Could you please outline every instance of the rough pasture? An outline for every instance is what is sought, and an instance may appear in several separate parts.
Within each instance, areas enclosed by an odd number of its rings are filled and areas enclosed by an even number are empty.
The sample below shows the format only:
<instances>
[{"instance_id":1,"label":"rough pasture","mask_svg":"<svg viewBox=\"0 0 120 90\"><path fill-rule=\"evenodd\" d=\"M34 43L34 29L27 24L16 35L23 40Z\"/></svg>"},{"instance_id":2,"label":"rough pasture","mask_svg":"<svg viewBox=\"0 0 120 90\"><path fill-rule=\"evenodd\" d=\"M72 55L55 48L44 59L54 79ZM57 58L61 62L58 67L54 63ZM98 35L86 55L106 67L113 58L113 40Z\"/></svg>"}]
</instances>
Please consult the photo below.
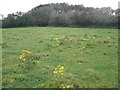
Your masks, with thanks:
<instances>
[{"instance_id":1,"label":"rough pasture","mask_svg":"<svg viewBox=\"0 0 120 90\"><path fill-rule=\"evenodd\" d=\"M80 87L81 88L114 88L118 87L118 34L118 30L116 29L106 29L84 28L69 28L49 27L30 27L26 28L15 28L3 29L2 37L3 41L1 44L3 53L2 58L2 64L3 68L2 69L3 81L2 83L4 88L21 88L19 87L28 88L41 88L50 87L50 88L63 87L59 85L62 85L68 87L67 84L68 85L73 88L75 85ZM25 60L20 59L20 55L22 55L22 50L27 50L31 52L32 52L32 56L35 58L34 62L30 67L32 68L26 68L24 61ZM60 76L55 76L54 78L53 74L57 74L57 71L54 72L54 69L59 65L64 66L64 75ZM62 82L57 80L61 80L62 77ZM30 60L32 60L31 58L30 56ZM29 59L28 57L26 60Z\"/></svg>"}]
</instances>

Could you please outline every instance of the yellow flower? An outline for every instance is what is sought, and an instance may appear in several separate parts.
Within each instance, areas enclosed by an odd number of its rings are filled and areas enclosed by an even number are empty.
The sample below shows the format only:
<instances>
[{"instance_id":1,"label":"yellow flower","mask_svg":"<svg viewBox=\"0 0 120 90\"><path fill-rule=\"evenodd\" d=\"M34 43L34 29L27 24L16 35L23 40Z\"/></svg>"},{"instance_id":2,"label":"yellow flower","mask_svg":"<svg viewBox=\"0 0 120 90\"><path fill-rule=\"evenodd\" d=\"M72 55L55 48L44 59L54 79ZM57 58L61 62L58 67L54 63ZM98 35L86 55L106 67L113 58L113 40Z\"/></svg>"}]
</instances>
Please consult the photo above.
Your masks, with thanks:
<instances>
[{"instance_id":1,"label":"yellow flower","mask_svg":"<svg viewBox=\"0 0 120 90\"><path fill-rule=\"evenodd\" d=\"M58 40L58 38L53 38L53 40Z\"/></svg>"},{"instance_id":2,"label":"yellow flower","mask_svg":"<svg viewBox=\"0 0 120 90\"><path fill-rule=\"evenodd\" d=\"M68 85L67 88L70 88L70 85Z\"/></svg>"},{"instance_id":3,"label":"yellow flower","mask_svg":"<svg viewBox=\"0 0 120 90\"><path fill-rule=\"evenodd\" d=\"M53 73L58 73L58 71L54 71Z\"/></svg>"},{"instance_id":4,"label":"yellow flower","mask_svg":"<svg viewBox=\"0 0 120 90\"><path fill-rule=\"evenodd\" d=\"M25 50L22 50L22 52L25 52Z\"/></svg>"},{"instance_id":5,"label":"yellow flower","mask_svg":"<svg viewBox=\"0 0 120 90\"><path fill-rule=\"evenodd\" d=\"M31 55L32 53L33 52L28 52L28 55Z\"/></svg>"},{"instance_id":6,"label":"yellow flower","mask_svg":"<svg viewBox=\"0 0 120 90\"><path fill-rule=\"evenodd\" d=\"M64 73L61 73L61 75L64 75Z\"/></svg>"},{"instance_id":7,"label":"yellow flower","mask_svg":"<svg viewBox=\"0 0 120 90\"><path fill-rule=\"evenodd\" d=\"M62 70L59 71L60 73L64 71Z\"/></svg>"},{"instance_id":8,"label":"yellow flower","mask_svg":"<svg viewBox=\"0 0 120 90\"><path fill-rule=\"evenodd\" d=\"M63 88L65 88L64 86Z\"/></svg>"},{"instance_id":9,"label":"yellow flower","mask_svg":"<svg viewBox=\"0 0 120 90\"><path fill-rule=\"evenodd\" d=\"M62 88L70 88L70 85L68 85L65 87L63 84L58 87Z\"/></svg>"},{"instance_id":10,"label":"yellow flower","mask_svg":"<svg viewBox=\"0 0 120 90\"><path fill-rule=\"evenodd\" d=\"M59 46L59 44L54 44L55 46Z\"/></svg>"},{"instance_id":11,"label":"yellow flower","mask_svg":"<svg viewBox=\"0 0 120 90\"><path fill-rule=\"evenodd\" d=\"M23 50L22 52L27 52L27 50Z\"/></svg>"},{"instance_id":12,"label":"yellow flower","mask_svg":"<svg viewBox=\"0 0 120 90\"><path fill-rule=\"evenodd\" d=\"M21 51L25 53L22 54L26 53L31 54L32 52L25 50Z\"/></svg>"},{"instance_id":13,"label":"yellow flower","mask_svg":"<svg viewBox=\"0 0 120 90\"><path fill-rule=\"evenodd\" d=\"M61 44L52 44L52 46L59 46Z\"/></svg>"},{"instance_id":14,"label":"yellow flower","mask_svg":"<svg viewBox=\"0 0 120 90\"><path fill-rule=\"evenodd\" d=\"M56 73L56 71L52 72L55 73Z\"/></svg>"},{"instance_id":15,"label":"yellow flower","mask_svg":"<svg viewBox=\"0 0 120 90\"><path fill-rule=\"evenodd\" d=\"M20 59L22 59L23 58L21 54L19 58Z\"/></svg>"},{"instance_id":16,"label":"yellow flower","mask_svg":"<svg viewBox=\"0 0 120 90\"><path fill-rule=\"evenodd\" d=\"M59 69L62 70L64 69L64 66L63 66Z\"/></svg>"}]
</instances>

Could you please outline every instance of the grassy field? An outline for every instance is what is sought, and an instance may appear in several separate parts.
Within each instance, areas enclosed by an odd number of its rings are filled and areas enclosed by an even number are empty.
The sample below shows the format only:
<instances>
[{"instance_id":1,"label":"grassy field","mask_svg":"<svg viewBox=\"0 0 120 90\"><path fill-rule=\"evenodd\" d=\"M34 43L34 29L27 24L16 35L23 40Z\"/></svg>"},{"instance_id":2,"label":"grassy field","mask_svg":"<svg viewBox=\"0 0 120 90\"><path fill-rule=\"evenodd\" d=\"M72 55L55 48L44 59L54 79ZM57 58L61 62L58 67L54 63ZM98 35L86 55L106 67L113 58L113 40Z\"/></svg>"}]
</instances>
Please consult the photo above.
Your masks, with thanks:
<instances>
[{"instance_id":1,"label":"grassy field","mask_svg":"<svg viewBox=\"0 0 120 90\"><path fill-rule=\"evenodd\" d=\"M15 28L3 29L3 34L2 39L3 37L2 48L3 53L2 58L2 69L3 81L2 79L3 88L47 88L47 87L51 88L55 88L62 84L64 85L64 86L69 84L71 86L69 87L91 88L117 88L118 86L118 30L116 29L112 29L78 28L70 28L50 27L29 27L25 28ZM26 61L20 60L19 58L22 53L22 50L26 50L25 49L32 52L32 54L36 56L34 57L39 57L38 59L33 61L35 63L31 65L32 68L27 69L29 68L24 67ZM53 73L55 67L59 66L58 65L64 66L64 75L53 76L58 74L60 73Z\"/></svg>"}]
</instances>

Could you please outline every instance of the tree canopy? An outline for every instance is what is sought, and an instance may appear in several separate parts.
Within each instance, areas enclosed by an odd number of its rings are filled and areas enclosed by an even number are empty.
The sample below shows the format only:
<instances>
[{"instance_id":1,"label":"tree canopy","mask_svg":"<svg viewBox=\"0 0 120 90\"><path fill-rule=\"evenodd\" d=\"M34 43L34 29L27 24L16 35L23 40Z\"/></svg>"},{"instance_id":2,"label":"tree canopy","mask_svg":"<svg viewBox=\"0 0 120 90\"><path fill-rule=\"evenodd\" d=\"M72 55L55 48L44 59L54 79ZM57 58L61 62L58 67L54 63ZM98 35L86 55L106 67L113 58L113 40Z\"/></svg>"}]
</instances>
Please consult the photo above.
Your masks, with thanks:
<instances>
[{"instance_id":1,"label":"tree canopy","mask_svg":"<svg viewBox=\"0 0 120 90\"><path fill-rule=\"evenodd\" d=\"M113 10L112 8L108 7L96 8L90 7L86 7L82 5L70 5L66 3L52 3L50 4L40 5L36 7L25 13L21 12L11 13L13 14L8 14L8 16L7 17L3 19L3 27L17 27L34 26L54 26L71 27L117 27L118 19L118 11L120 10Z\"/></svg>"}]
</instances>

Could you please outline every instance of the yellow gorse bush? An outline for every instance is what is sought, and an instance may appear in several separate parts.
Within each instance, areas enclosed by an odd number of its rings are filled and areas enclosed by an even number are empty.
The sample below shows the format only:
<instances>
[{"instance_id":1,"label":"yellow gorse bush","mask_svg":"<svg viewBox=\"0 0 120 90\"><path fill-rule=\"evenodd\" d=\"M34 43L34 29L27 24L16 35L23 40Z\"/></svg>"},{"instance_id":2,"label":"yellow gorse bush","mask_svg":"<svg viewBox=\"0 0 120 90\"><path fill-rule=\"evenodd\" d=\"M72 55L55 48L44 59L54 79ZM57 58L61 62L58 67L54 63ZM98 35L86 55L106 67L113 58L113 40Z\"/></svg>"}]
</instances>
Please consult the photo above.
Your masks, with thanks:
<instances>
[{"instance_id":1,"label":"yellow gorse bush","mask_svg":"<svg viewBox=\"0 0 120 90\"><path fill-rule=\"evenodd\" d=\"M64 66L62 66L58 65L58 67L54 69L53 73L56 74L57 73L61 73L59 74L64 75L63 70L64 70Z\"/></svg>"},{"instance_id":2,"label":"yellow gorse bush","mask_svg":"<svg viewBox=\"0 0 120 90\"><path fill-rule=\"evenodd\" d=\"M22 52L22 55L20 55L19 59L22 60L26 61L25 60L33 53L31 52L26 50L22 50L23 54Z\"/></svg>"},{"instance_id":3,"label":"yellow gorse bush","mask_svg":"<svg viewBox=\"0 0 120 90\"><path fill-rule=\"evenodd\" d=\"M54 74L54 79L53 77L54 85L55 83L58 87L59 88L73 88L69 85L71 84L65 84L68 83L63 81L64 77L64 72L63 74L64 68L64 66L58 65L59 66L55 67L53 72Z\"/></svg>"},{"instance_id":4,"label":"yellow gorse bush","mask_svg":"<svg viewBox=\"0 0 120 90\"><path fill-rule=\"evenodd\" d=\"M22 50L22 55L20 55L19 59L25 62L22 62L22 66L28 69L31 68L32 68L33 65L35 65L35 60L39 60L39 57L33 54L31 54L33 53L27 50Z\"/></svg>"}]
</instances>

